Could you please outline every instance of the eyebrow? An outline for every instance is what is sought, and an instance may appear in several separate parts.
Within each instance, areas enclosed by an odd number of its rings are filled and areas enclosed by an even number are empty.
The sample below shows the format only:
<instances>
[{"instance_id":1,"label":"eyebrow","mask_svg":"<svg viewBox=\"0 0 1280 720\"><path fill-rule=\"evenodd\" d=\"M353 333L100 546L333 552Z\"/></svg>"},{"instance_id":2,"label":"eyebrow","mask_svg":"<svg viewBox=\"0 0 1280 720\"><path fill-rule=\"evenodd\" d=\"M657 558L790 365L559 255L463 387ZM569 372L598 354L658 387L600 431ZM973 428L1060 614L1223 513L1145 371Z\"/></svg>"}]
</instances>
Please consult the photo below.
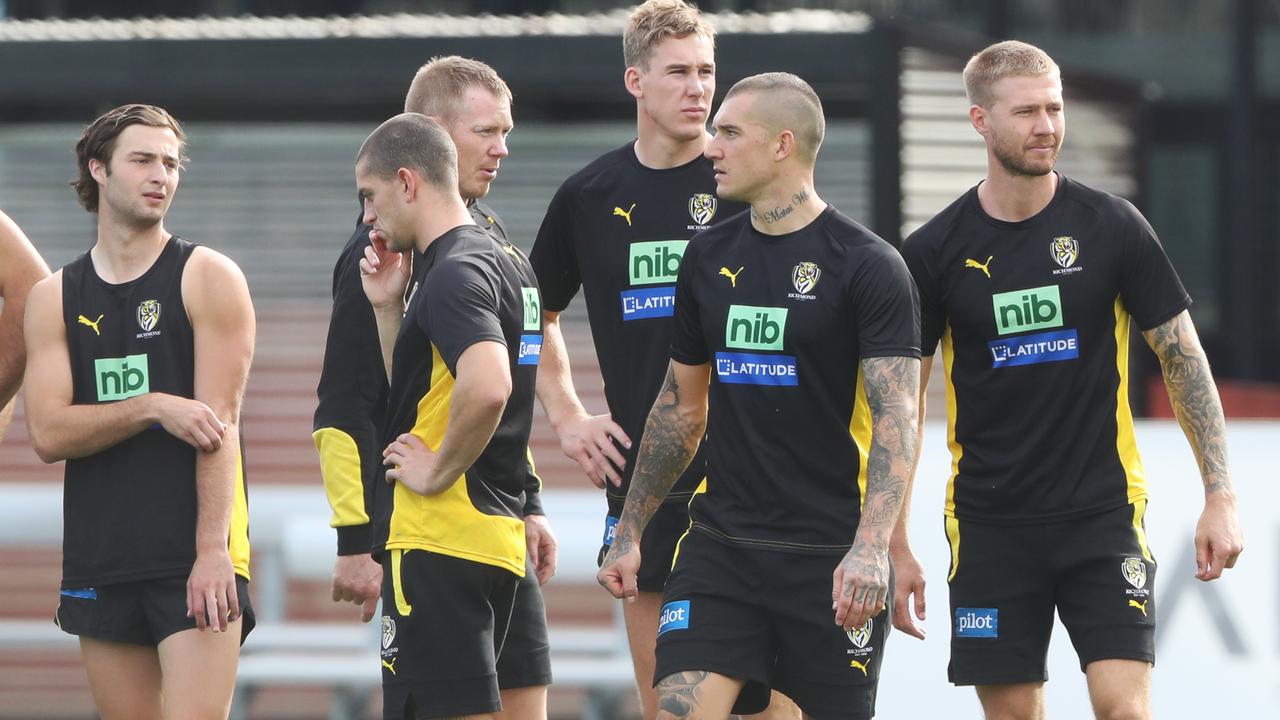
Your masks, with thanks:
<instances>
[{"instance_id":1,"label":"eyebrow","mask_svg":"<svg viewBox=\"0 0 1280 720\"><path fill-rule=\"evenodd\" d=\"M159 153L147 151L140 151L136 150L129 153L129 157L135 157L148 160L160 157ZM169 154L164 154L163 159L177 163L180 161L177 156Z\"/></svg>"},{"instance_id":2,"label":"eyebrow","mask_svg":"<svg viewBox=\"0 0 1280 720\"><path fill-rule=\"evenodd\" d=\"M713 124L712 127L716 132L727 130L737 132L741 132L741 127L732 123L720 123L718 124Z\"/></svg>"}]
</instances>

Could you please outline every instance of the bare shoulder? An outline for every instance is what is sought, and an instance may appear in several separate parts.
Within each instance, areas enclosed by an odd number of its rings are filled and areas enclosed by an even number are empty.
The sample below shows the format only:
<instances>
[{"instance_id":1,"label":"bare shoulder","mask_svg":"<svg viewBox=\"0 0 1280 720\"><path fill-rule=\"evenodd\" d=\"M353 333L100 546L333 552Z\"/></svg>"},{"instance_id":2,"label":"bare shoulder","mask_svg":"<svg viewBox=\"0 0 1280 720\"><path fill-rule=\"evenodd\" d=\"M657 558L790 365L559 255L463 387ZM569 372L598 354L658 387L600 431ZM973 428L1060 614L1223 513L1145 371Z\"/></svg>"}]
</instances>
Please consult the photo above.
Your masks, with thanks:
<instances>
[{"instance_id":1,"label":"bare shoulder","mask_svg":"<svg viewBox=\"0 0 1280 720\"><path fill-rule=\"evenodd\" d=\"M234 320L244 319L244 315L252 316L252 308L247 282L243 273L236 263L223 254L203 246L194 249L183 273L181 285L183 299L189 317L196 323L202 318Z\"/></svg>"},{"instance_id":2,"label":"bare shoulder","mask_svg":"<svg viewBox=\"0 0 1280 720\"><path fill-rule=\"evenodd\" d=\"M218 283L233 282L241 284L246 283L243 273L237 264L224 254L204 246L197 246L192 252L184 273L184 292L189 278L198 282L211 282Z\"/></svg>"},{"instance_id":3,"label":"bare shoulder","mask_svg":"<svg viewBox=\"0 0 1280 720\"><path fill-rule=\"evenodd\" d=\"M33 285L27 298L27 308L36 308L41 312L48 312L51 308L60 314L62 302L62 284L63 270L59 269L54 273L43 278Z\"/></svg>"},{"instance_id":4,"label":"bare shoulder","mask_svg":"<svg viewBox=\"0 0 1280 720\"><path fill-rule=\"evenodd\" d=\"M23 289L37 280L48 275L48 268L33 245L16 223L4 213L0 211L0 292L10 282L15 282Z\"/></svg>"}]
</instances>

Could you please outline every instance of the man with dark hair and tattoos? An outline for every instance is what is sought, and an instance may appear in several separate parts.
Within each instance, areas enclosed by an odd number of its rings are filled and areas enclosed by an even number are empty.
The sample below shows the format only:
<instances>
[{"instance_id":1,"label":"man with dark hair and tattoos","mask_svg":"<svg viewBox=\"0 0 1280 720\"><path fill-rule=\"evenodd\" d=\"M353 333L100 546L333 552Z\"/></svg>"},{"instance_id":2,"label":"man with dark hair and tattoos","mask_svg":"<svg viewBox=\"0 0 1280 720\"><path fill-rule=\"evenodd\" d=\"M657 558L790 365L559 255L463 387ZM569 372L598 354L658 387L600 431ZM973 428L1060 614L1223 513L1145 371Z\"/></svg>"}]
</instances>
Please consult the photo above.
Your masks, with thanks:
<instances>
[{"instance_id":1,"label":"man with dark hair and tattoos","mask_svg":"<svg viewBox=\"0 0 1280 720\"><path fill-rule=\"evenodd\" d=\"M987 144L988 176L910 237L902 250L920 291L923 351L928 355L941 343L948 385L948 441L953 457L945 504L945 529L951 545L949 584L952 615L950 678L956 685L974 685L988 718L1036 720L1044 717L1045 662L1055 609L1072 637L1098 718L1149 718L1150 673L1154 661L1155 561L1147 545L1143 519L1149 493L1128 402L1130 323L1135 321L1160 361L1173 407L1199 462L1206 502L1195 533L1198 579L1212 580L1234 565L1243 545L1226 458L1224 415L1188 310L1191 301L1149 224L1129 202L1054 173L1066 126L1060 71L1044 51L1010 40L987 48L971 58L964 72L971 123ZM905 608L910 593L922 611L923 576L907 545L904 521L895 532L892 552L897 574L896 626L915 635L921 632ZM932 361L925 357L920 385L922 394Z\"/></svg>"},{"instance_id":2,"label":"man with dark hair and tattoos","mask_svg":"<svg viewBox=\"0 0 1280 720\"><path fill-rule=\"evenodd\" d=\"M690 502L691 528L682 539L665 592L658 637L656 674L660 718L721 718L762 708L772 687L792 698L808 718L872 718L892 586L887 550L915 453L920 338L915 293L907 268L892 247L818 198L812 174L825 125L820 101L809 85L793 74L769 73L743 79L729 91L715 119L706 154L713 162L719 197L750 203L750 209L695 237L686 249L677 284L670 369L647 421L627 501L598 580L616 597L634 597L641 534L706 433L707 476Z\"/></svg>"}]
</instances>

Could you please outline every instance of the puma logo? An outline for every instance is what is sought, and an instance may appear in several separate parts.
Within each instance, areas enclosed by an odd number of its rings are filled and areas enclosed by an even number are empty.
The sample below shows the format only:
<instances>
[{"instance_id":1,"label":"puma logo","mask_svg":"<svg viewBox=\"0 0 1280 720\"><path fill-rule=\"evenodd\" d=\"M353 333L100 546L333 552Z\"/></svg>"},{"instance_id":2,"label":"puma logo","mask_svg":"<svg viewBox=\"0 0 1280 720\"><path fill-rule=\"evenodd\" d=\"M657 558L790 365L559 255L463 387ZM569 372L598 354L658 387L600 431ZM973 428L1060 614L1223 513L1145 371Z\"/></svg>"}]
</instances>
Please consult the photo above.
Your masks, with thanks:
<instances>
[{"instance_id":1,"label":"puma logo","mask_svg":"<svg viewBox=\"0 0 1280 720\"><path fill-rule=\"evenodd\" d=\"M381 661L382 666L386 668L390 671L392 675L396 675L396 672L394 666L395 661L389 662L385 659Z\"/></svg>"},{"instance_id":2,"label":"puma logo","mask_svg":"<svg viewBox=\"0 0 1280 720\"><path fill-rule=\"evenodd\" d=\"M520 254L514 246L510 244L506 244L502 246L503 251L513 257L519 258Z\"/></svg>"},{"instance_id":3,"label":"puma logo","mask_svg":"<svg viewBox=\"0 0 1280 720\"><path fill-rule=\"evenodd\" d=\"M619 207L615 207L613 211L613 216L620 216L624 218L629 226L632 226L631 214L636 206L636 203L632 203L629 209L625 211Z\"/></svg>"},{"instance_id":4,"label":"puma logo","mask_svg":"<svg viewBox=\"0 0 1280 720\"><path fill-rule=\"evenodd\" d=\"M980 269L988 278L992 278L988 267L994 256L989 256L986 261L986 263L980 263L972 259L966 259L965 262L964 267L969 268Z\"/></svg>"},{"instance_id":5,"label":"puma logo","mask_svg":"<svg viewBox=\"0 0 1280 720\"><path fill-rule=\"evenodd\" d=\"M103 319L104 315L100 314L96 320L89 320L85 315L79 315L78 319L78 323L91 328L95 333L95 335L100 336L99 322Z\"/></svg>"},{"instance_id":6,"label":"puma logo","mask_svg":"<svg viewBox=\"0 0 1280 720\"><path fill-rule=\"evenodd\" d=\"M850 660L850 667L857 669L863 672L864 677L868 676L868 670L865 663L861 662L856 659Z\"/></svg>"},{"instance_id":7,"label":"puma logo","mask_svg":"<svg viewBox=\"0 0 1280 720\"><path fill-rule=\"evenodd\" d=\"M1145 617L1147 616L1147 612L1146 605L1148 601L1144 601L1141 603L1131 599L1127 602L1129 606L1134 607L1140 610Z\"/></svg>"},{"instance_id":8,"label":"puma logo","mask_svg":"<svg viewBox=\"0 0 1280 720\"><path fill-rule=\"evenodd\" d=\"M732 272L726 267L721 267L718 274L727 277L731 280L731 286L736 288L736 276L741 273L744 268L740 267L736 272Z\"/></svg>"}]
</instances>

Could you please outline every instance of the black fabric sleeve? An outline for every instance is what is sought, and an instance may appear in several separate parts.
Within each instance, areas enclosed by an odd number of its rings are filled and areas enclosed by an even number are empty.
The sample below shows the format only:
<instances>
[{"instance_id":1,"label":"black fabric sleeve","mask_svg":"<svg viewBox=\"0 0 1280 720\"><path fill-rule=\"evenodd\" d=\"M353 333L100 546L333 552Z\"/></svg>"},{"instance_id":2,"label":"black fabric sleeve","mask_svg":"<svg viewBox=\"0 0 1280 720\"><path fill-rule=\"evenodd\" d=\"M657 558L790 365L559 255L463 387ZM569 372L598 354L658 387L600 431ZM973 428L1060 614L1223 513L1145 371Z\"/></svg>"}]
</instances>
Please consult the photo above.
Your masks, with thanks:
<instances>
[{"instance_id":1,"label":"black fabric sleeve","mask_svg":"<svg viewBox=\"0 0 1280 720\"><path fill-rule=\"evenodd\" d=\"M549 205L529 257L540 287L544 311L561 312L567 307L582 285L576 252L573 220L576 204L571 190L563 184Z\"/></svg>"},{"instance_id":2,"label":"black fabric sleeve","mask_svg":"<svg viewBox=\"0 0 1280 720\"><path fill-rule=\"evenodd\" d=\"M1144 331L1157 327L1190 307L1192 301L1154 231L1138 210L1126 201L1120 200L1121 221L1126 228L1121 283L1121 298L1124 306L1132 316L1140 329Z\"/></svg>"},{"instance_id":3,"label":"black fabric sleeve","mask_svg":"<svg viewBox=\"0 0 1280 720\"><path fill-rule=\"evenodd\" d=\"M901 253L916 288L919 307L920 325L920 350L924 356L932 356L935 352L946 326L946 316L941 300L942 293L935 274L932 259L932 252L926 239L918 232L909 236L903 244Z\"/></svg>"},{"instance_id":4,"label":"black fabric sleeve","mask_svg":"<svg viewBox=\"0 0 1280 720\"><path fill-rule=\"evenodd\" d=\"M671 345L671 357L678 362L688 365L701 365L710 361L708 346L702 332L701 316L695 295L695 279L697 268L700 245L696 236L688 245L683 256L677 278Z\"/></svg>"},{"instance_id":5,"label":"black fabric sleeve","mask_svg":"<svg viewBox=\"0 0 1280 720\"><path fill-rule=\"evenodd\" d=\"M919 302L915 285L904 261L897 251L886 243L878 243L869 247L865 257L853 274L848 293L849 309L859 340L859 350L861 358L900 356L920 358L920 335Z\"/></svg>"},{"instance_id":6,"label":"black fabric sleeve","mask_svg":"<svg viewBox=\"0 0 1280 720\"><path fill-rule=\"evenodd\" d=\"M531 450L526 448L526 477L524 486L525 494L525 501L522 511L522 516L539 515L546 515L542 505L540 492L542 485L541 479L537 472Z\"/></svg>"},{"instance_id":7,"label":"black fabric sleeve","mask_svg":"<svg viewBox=\"0 0 1280 720\"><path fill-rule=\"evenodd\" d=\"M418 303L415 320L437 349L451 374L456 377L457 361L466 349L477 342L492 341L506 345L499 314L499 302L502 280L491 258L474 255L446 258L430 271L425 285L419 292L425 293L424 302Z\"/></svg>"},{"instance_id":8,"label":"black fabric sleeve","mask_svg":"<svg viewBox=\"0 0 1280 720\"><path fill-rule=\"evenodd\" d=\"M373 479L380 456L378 422L384 410L387 384L373 312L360 283L358 263L369 243L367 225L356 229L335 265L332 286L333 301L324 357L317 393L318 402L313 419L313 439L320 457L323 481L332 512L331 525L337 529L339 555L369 553L372 544L370 519L373 505Z\"/></svg>"}]
</instances>

